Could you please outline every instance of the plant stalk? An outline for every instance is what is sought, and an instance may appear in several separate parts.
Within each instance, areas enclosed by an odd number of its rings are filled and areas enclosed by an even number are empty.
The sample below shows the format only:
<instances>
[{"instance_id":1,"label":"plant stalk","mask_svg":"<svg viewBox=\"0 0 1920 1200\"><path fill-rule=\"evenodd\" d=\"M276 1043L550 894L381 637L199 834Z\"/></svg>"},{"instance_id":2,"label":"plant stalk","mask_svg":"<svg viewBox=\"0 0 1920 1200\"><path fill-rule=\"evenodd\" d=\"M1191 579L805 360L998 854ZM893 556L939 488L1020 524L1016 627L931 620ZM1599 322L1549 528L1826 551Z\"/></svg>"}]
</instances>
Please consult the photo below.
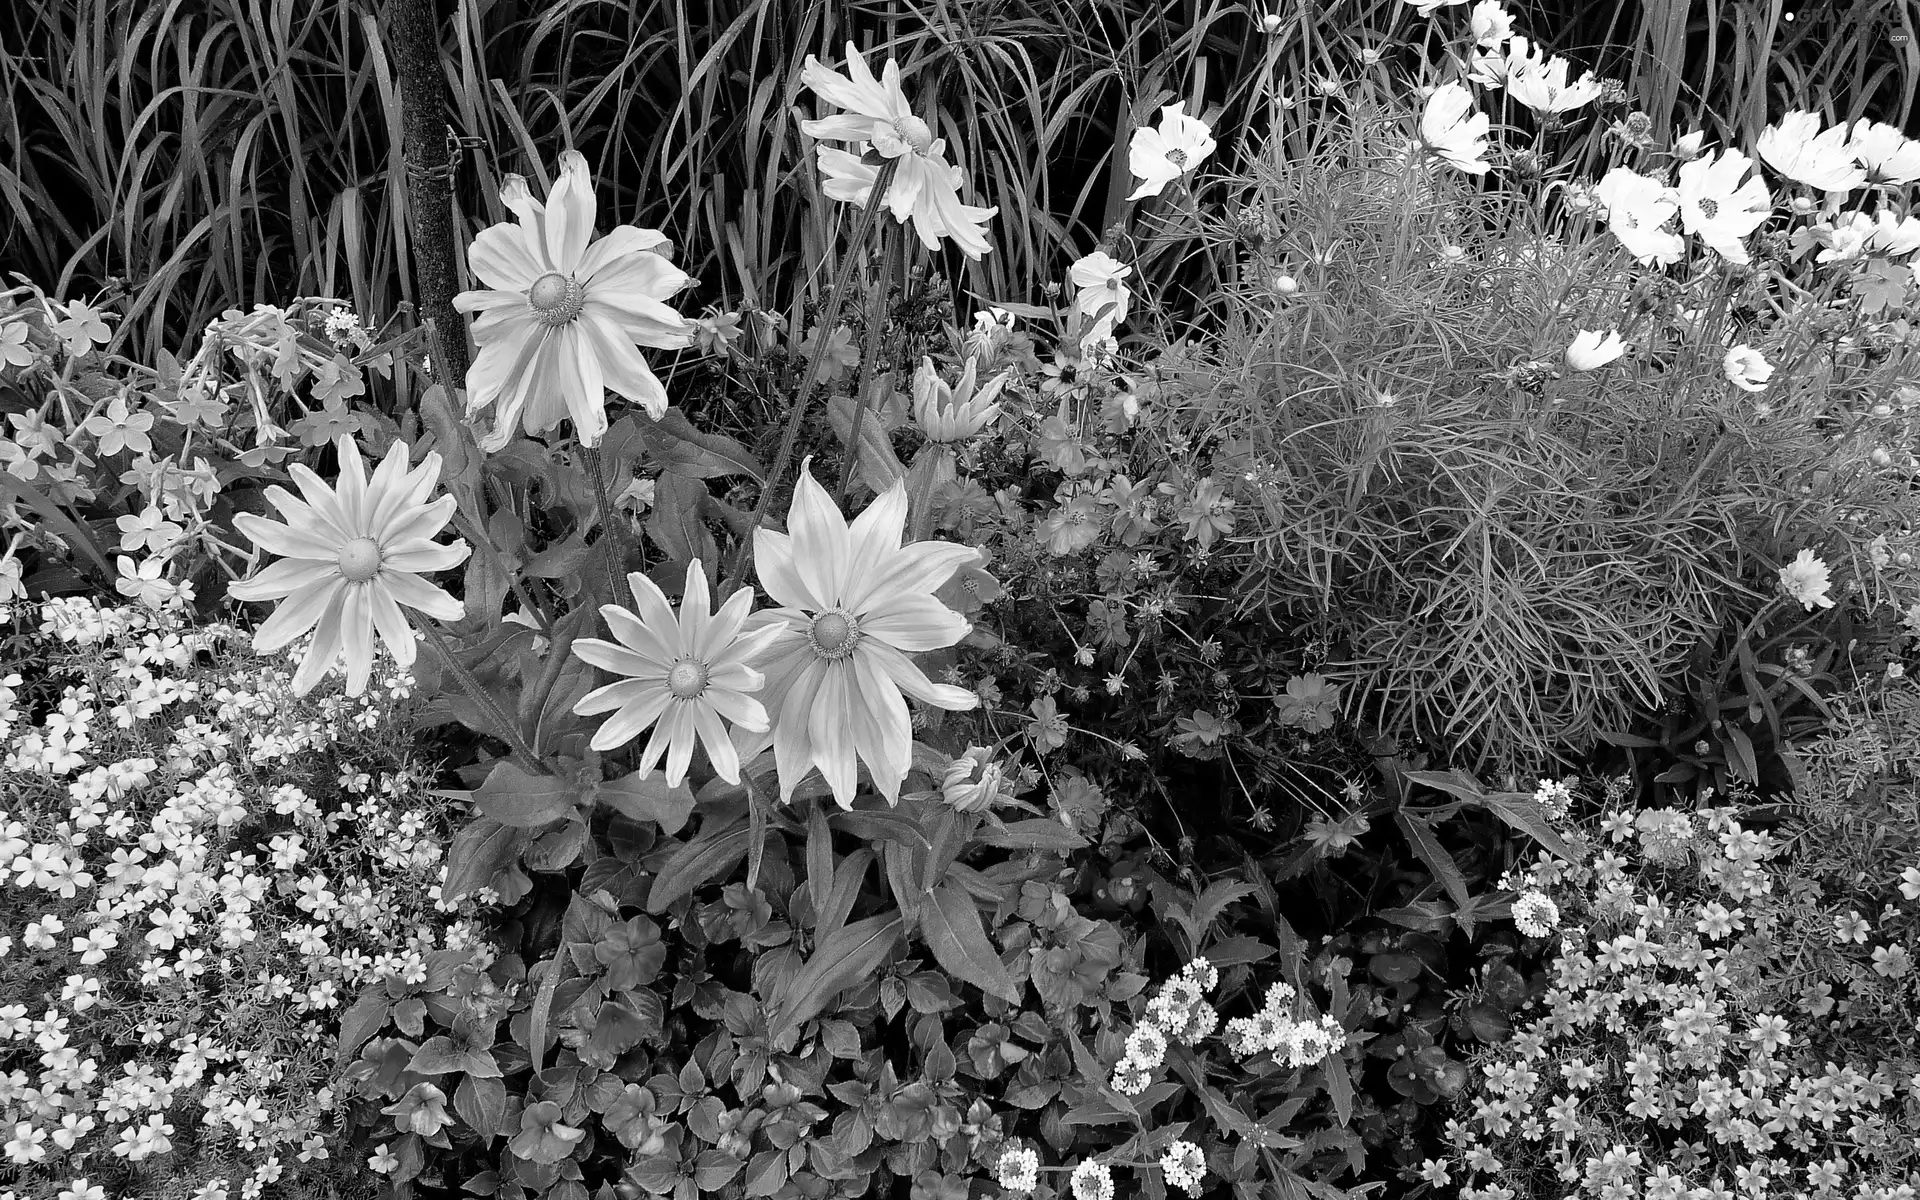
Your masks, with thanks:
<instances>
[{"instance_id":1,"label":"plant stalk","mask_svg":"<svg viewBox=\"0 0 1920 1200\"><path fill-rule=\"evenodd\" d=\"M620 552L620 537L615 525L615 516L601 455L597 446L582 446L582 453L589 469L600 510L602 532L599 542L608 585L608 603L618 605L622 598L621 583L623 565Z\"/></svg>"},{"instance_id":2,"label":"plant stalk","mask_svg":"<svg viewBox=\"0 0 1920 1200\"><path fill-rule=\"evenodd\" d=\"M409 609L413 622L426 636L442 659L447 663L466 692L482 708L495 728L495 735L508 744L513 760L529 775L545 774L538 757L524 739L513 719L502 710L491 694L484 689L470 671L461 663L445 635L432 620Z\"/></svg>"},{"instance_id":3,"label":"plant stalk","mask_svg":"<svg viewBox=\"0 0 1920 1200\"><path fill-rule=\"evenodd\" d=\"M845 505L852 474L859 457L862 432L882 336L888 315L886 301L887 289L896 270L901 248L901 230L881 232L883 245L882 268L870 283L866 307L867 323L846 455L843 460L836 494L837 504Z\"/></svg>"},{"instance_id":4,"label":"plant stalk","mask_svg":"<svg viewBox=\"0 0 1920 1200\"><path fill-rule=\"evenodd\" d=\"M741 585L753 535L764 523L774 495L792 458L804 416L811 398L832 329L837 328L840 309L859 249L864 248L899 163L891 158L880 166L865 209L849 250L837 268L819 338L803 372L798 394L783 432L774 461L755 508L751 524L743 534L725 584L716 600L723 600Z\"/></svg>"}]
</instances>

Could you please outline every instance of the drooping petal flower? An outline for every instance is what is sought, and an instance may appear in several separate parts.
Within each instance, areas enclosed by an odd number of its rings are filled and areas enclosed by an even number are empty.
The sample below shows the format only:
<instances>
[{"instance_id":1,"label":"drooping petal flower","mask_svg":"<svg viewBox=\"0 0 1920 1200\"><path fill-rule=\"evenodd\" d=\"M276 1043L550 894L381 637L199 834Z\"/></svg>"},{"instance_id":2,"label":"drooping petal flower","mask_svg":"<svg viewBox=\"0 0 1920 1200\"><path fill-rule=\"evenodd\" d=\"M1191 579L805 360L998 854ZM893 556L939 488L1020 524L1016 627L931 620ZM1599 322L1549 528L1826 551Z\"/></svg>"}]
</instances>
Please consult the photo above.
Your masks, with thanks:
<instances>
[{"instance_id":1,"label":"drooping petal flower","mask_svg":"<svg viewBox=\"0 0 1920 1200\"><path fill-rule=\"evenodd\" d=\"M1421 140L1432 154L1463 172L1479 175L1490 170L1484 156L1488 146L1489 116L1473 111L1473 97L1466 87L1455 81L1436 88L1428 99L1421 118Z\"/></svg>"},{"instance_id":2,"label":"drooping petal flower","mask_svg":"<svg viewBox=\"0 0 1920 1200\"><path fill-rule=\"evenodd\" d=\"M1867 173L1857 161L1849 145L1848 128L1843 124L1822 130L1819 114L1797 110L1789 113L1778 122L1763 129L1756 142L1758 156L1775 170L1788 178L1825 192L1846 192L1863 185Z\"/></svg>"},{"instance_id":3,"label":"drooping petal flower","mask_svg":"<svg viewBox=\"0 0 1920 1200\"><path fill-rule=\"evenodd\" d=\"M484 288L455 296L455 308L478 315L472 331L480 352L467 373L468 412L494 406L494 427L481 444L488 452L502 448L518 426L538 435L570 417L582 445L596 446L608 427L604 395L609 389L659 417L667 405L666 392L635 346L674 350L691 344L694 326L664 301L687 285L688 277L664 258L665 237L657 231L621 225L596 242L592 240L596 206L586 160L572 150L561 155L560 176L544 205L533 199L523 178L510 175L501 196L518 221L484 229L469 247L468 264Z\"/></svg>"},{"instance_id":4,"label":"drooping petal flower","mask_svg":"<svg viewBox=\"0 0 1920 1200\"><path fill-rule=\"evenodd\" d=\"M773 631L772 645L758 664L768 676L763 696L773 727L763 734L735 734L743 760L773 748L783 803L809 771L818 768L841 806L852 807L860 766L864 763L879 791L893 803L912 761L912 729L905 696L948 710L972 709L979 702L973 691L931 682L907 655L958 643L971 625L932 596L961 567L979 558L972 548L934 541L901 544L908 503L903 483L897 482L849 524L804 463L784 534L761 530L755 532L755 560L762 585L783 607L755 615L756 626Z\"/></svg>"}]
</instances>

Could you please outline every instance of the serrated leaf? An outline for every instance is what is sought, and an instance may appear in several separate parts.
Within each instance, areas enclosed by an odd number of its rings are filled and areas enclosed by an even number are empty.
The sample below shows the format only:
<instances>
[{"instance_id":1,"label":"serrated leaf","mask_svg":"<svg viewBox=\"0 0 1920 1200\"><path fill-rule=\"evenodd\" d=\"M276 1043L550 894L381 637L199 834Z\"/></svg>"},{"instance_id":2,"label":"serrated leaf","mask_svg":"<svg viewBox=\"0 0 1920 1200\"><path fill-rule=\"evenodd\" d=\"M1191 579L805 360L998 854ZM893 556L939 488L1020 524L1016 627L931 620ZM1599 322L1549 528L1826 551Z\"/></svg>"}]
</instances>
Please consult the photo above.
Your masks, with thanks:
<instances>
[{"instance_id":1,"label":"serrated leaf","mask_svg":"<svg viewBox=\"0 0 1920 1200\"><path fill-rule=\"evenodd\" d=\"M1456 862L1440 843L1430 824L1423 817L1401 810L1395 813L1396 821L1407 836L1416 856L1430 869L1457 906L1468 906L1471 898L1465 878Z\"/></svg>"}]
</instances>

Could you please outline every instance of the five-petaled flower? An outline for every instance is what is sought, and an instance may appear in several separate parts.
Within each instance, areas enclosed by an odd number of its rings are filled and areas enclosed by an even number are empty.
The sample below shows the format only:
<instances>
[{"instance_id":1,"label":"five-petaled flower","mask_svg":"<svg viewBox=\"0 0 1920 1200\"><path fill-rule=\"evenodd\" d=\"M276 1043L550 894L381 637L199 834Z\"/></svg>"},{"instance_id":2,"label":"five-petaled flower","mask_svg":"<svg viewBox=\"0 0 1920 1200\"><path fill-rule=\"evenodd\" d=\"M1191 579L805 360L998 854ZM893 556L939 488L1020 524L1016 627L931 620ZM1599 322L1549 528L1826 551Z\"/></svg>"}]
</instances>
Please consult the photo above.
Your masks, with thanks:
<instances>
[{"instance_id":1,"label":"five-petaled flower","mask_svg":"<svg viewBox=\"0 0 1920 1200\"><path fill-rule=\"evenodd\" d=\"M1166 186L1193 170L1217 148L1209 126L1201 119L1185 115L1183 102L1162 107L1160 127L1142 126L1134 131L1130 144L1129 159L1130 172L1142 182L1127 198L1132 200L1159 195Z\"/></svg>"}]
</instances>

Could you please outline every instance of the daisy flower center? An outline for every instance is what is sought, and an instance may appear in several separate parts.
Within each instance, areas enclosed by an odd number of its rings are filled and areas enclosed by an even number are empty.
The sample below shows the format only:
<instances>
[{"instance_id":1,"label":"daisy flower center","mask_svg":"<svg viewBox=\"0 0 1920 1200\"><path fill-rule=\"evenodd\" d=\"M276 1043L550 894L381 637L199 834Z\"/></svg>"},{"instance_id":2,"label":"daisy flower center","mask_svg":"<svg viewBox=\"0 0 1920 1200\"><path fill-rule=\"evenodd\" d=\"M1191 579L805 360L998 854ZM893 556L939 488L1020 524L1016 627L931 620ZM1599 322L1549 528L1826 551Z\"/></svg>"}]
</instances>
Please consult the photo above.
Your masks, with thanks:
<instances>
[{"instance_id":1,"label":"daisy flower center","mask_svg":"<svg viewBox=\"0 0 1920 1200\"><path fill-rule=\"evenodd\" d=\"M934 139L930 128L925 121L911 115L894 118L891 126L894 133L916 153L924 155L928 152Z\"/></svg>"},{"instance_id":2,"label":"daisy flower center","mask_svg":"<svg viewBox=\"0 0 1920 1200\"><path fill-rule=\"evenodd\" d=\"M1187 169L1188 162L1188 156L1185 151L1178 149L1169 149L1165 156L1168 162L1183 172Z\"/></svg>"},{"instance_id":3,"label":"daisy flower center","mask_svg":"<svg viewBox=\"0 0 1920 1200\"><path fill-rule=\"evenodd\" d=\"M539 277L527 291L528 301L539 323L551 327L565 325L579 316L583 308L584 290L575 278L555 272L551 272Z\"/></svg>"},{"instance_id":4,"label":"daisy flower center","mask_svg":"<svg viewBox=\"0 0 1920 1200\"><path fill-rule=\"evenodd\" d=\"M1696 204L1705 219L1712 220L1717 216L1719 206L1717 202L1710 198L1700 198Z\"/></svg>"},{"instance_id":5,"label":"daisy flower center","mask_svg":"<svg viewBox=\"0 0 1920 1200\"><path fill-rule=\"evenodd\" d=\"M675 664L669 671L667 677L668 690L678 700L693 700L703 694L709 683L710 673L706 663L696 659L686 659Z\"/></svg>"},{"instance_id":6,"label":"daisy flower center","mask_svg":"<svg viewBox=\"0 0 1920 1200\"><path fill-rule=\"evenodd\" d=\"M339 551L338 564L342 576L350 582L362 583L371 579L377 574L382 558L380 546L371 538L361 537L346 542Z\"/></svg>"},{"instance_id":7,"label":"daisy flower center","mask_svg":"<svg viewBox=\"0 0 1920 1200\"><path fill-rule=\"evenodd\" d=\"M837 610L821 613L813 622L809 632L809 641L819 656L830 661L838 661L850 655L863 635L851 615Z\"/></svg>"}]
</instances>

